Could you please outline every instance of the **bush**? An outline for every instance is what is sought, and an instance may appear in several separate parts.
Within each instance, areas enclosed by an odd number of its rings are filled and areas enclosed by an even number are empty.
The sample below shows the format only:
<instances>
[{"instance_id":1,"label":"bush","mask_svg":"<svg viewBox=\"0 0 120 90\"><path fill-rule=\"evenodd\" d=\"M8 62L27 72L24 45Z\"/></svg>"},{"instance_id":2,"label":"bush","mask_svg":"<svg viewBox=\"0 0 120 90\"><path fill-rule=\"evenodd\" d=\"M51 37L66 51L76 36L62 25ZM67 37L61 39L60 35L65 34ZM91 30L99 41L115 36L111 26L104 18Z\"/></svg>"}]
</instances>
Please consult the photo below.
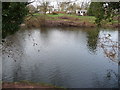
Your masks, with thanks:
<instances>
[{"instance_id":1,"label":"bush","mask_svg":"<svg viewBox=\"0 0 120 90\"><path fill-rule=\"evenodd\" d=\"M58 15L58 13L56 12L52 12L53 15Z\"/></svg>"},{"instance_id":2,"label":"bush","mask_svg":"<svg viewBox=\"0 0 120 90\"><path fill-rule=\"evenodd\" d=\"M32 27L38 28L44 26L45 26L45 16L40 16L38 17L30 17L26 18L24 24L25 22L26 28L34 28Z\"/></svg>"},{"instance_id":3,"label":"bush","mask_svg":"<svg viewBox=\"0 0 120 90\"><path fill-rule=\"evenodd\" d=\"M9 35L14 33L19 29L19 25L23 22L25 16L27 15L28 11L27 6L26 8L27 3L23 2L3 2L2 5L2 38L4 38Z\"/></svg>"}]
</instances>

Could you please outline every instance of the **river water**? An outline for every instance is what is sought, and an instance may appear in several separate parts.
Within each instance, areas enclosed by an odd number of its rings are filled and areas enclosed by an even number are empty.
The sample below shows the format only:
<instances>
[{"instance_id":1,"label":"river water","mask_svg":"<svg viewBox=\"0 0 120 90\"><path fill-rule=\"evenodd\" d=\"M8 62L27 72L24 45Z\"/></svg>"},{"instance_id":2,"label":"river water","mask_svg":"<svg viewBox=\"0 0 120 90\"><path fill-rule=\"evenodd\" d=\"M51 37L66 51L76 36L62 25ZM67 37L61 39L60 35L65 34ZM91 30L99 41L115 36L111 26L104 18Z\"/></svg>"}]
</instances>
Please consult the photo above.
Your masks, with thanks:
<instances>
[{"instance_id":1,"label":"river water","mask_svg":"<svg viewBox=\"0 0 120 90\"><path fill-rule=\"evenodd\" d=\"M71 27L67 28L42 28L38 29L22 30L19 31L13 35L7 37L5 43L3 43L3 53L2 58L3 58L2 62L3 68L3 82L12 82L21 81L25 80L35 82L45 83L54 85L67 88L93 88L98 87L102 88L103 87L107 88L114 87L118 87L118 80L117 76L118 72L118 64L106 56L103 49L98 45L99 43L99 38L105 37L103 36L109 34L110 34L113 41L118 41L118 31L117 29L89 28L74 28ZM117 60L117 57L113 58Z\"/></svg>"}]
</instances>

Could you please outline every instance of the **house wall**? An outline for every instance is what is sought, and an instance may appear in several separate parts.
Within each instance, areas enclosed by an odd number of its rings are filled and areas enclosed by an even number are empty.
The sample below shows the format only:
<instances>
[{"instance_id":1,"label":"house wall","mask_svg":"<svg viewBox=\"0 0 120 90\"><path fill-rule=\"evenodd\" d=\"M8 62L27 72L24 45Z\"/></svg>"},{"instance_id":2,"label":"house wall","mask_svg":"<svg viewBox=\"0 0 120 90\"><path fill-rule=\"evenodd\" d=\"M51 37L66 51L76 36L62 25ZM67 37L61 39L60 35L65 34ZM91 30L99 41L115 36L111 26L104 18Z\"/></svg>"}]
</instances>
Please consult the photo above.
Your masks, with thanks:
<instances>
[{"instance_id":1,"label":"house wall","mask_svg":"<svg viewBox=\"0 0 120 90\"><path fill-rule=\"evenodd\" d=\"M86 15L87 14L87 10L76 10L76 14L82 16Z\"/></svg>"}]
</instances>

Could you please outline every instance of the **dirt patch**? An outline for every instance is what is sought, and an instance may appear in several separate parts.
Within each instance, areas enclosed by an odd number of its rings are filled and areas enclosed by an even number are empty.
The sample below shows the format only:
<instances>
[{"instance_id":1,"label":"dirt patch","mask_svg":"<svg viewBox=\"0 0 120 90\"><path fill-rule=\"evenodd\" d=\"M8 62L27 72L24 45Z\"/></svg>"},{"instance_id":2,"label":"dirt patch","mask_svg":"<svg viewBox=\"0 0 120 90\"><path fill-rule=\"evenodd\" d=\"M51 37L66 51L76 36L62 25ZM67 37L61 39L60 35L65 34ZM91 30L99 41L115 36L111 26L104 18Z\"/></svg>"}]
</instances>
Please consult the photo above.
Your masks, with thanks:
<instances>
[{"instance_id":1,"label":"dirt patch","mask_svg":"<svg viewBox=\"0 0 120 90\"><path fill-rule=\"evenodd\" d=\"M67 28L67 26L71 27L69 26L74 27L95 27L95 24L91 24L87 22L81 22L71 21L67 21L63 20L55 21L47 20L45 24L45 26L66 26Z\"/></svg>"},{"instance_id":2,"label":"dirt patch","mask_svg":"<svg viewBox=\"0 0 120 90\"><path fill-rule=\"evenodd\" d=\"M61 16L63 17L57 17L60 19L65 19L73 21L80 20L79 18L75 18L66 16Z\"/></svg>"},{"instance_id":3,"label":"dirt patch","mask_svg":"<svg viewBox=\"0 0 120 90\"><path fill-rule=\"evenodd\" d=\"M59 19L72 19L70 17L62 16L63 17L59 17Z\"/></svg>"}]
</instances>

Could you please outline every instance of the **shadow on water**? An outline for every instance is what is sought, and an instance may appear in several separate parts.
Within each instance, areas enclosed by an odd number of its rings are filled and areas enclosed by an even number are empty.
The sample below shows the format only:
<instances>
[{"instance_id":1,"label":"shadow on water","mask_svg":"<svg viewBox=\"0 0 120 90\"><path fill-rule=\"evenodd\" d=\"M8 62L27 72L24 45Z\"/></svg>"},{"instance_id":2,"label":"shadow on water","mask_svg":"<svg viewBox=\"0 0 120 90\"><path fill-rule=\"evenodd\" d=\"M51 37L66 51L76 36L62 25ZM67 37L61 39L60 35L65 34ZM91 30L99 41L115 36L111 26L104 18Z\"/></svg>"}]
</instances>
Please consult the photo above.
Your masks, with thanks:
<instances>
[{"instance_id":1,"label":"shadow on water","mask_svg":"<svg viewBox=\"0 0 120 90\"><path fill-rule=\"evenodd\" d=\"M19 35L13 35L13 37L9 37L9 40L7 40L4 42L2 44L3 48L2 46L2 53L3 57L2 55L3 60L2 61L2 65L5 67L2 68L5 73L1 73L4 74L1 76L5 76L3 78L4 81L4 79L8 79L8 81L12 79L13 82L18 81L19 76L17 75L21 74L21 66L22 60L21 56L25 55L24 54L24 50L22 44L23 40L21 40L18 38L22 36ZM9 72L9 67L7 72L5 69L6 65L5 63L11 63L9 62L14 62L12 63L13 69L11 74L11 70ZM12 77L8 77L8 76L6 72L10 73L11 76L12 74ZM6 57L8 58L8 61L6 62L4 61L5 57ZM5 56L4 58L4 54Z\"/></svg>"},{"instance_id":2,"label":"shadow on water","mask_svg":"<svg viewBox=\"0 0 120 90\"><path fill-rule=\"evenodd\" d=\"M118 50L120 47L118 41L113 39L113 37L110 33L106 33L108 34L104 34L101 38L99 35L99 39L98 46L102 49L105 56L107 58L111 61L116 63L118 67L118 70L119 70L119 64L120 62L118 56ZM119 77L120 79L119 72L120 71L117 71L117 72L113 69L108 69L107 71L106 69L106 73L105 76L101 80L97 78L99 76L95 75L97 76L95 80L97 80L95 82L95 86L98 87L99 86L104 87L108 87L110 84L112 89L113 88L117 87L118 89L119 85L119 79L120 81ZM103 82L106 82L106 84L103 84ZM115 82L114 83L112 82L111 81L111 80Z\"/></svg>"},{"instance_id":3,"label":"shadow on water","mask_svg":"<svg viewBox=\"0 0 120 90\"><path fill-rule=\"evenodd\" d=\"M87 43L88 49L93 53L97 52L96 51L98 40L99 32L99 28L95 28L97 29L94 29L87 31L87 39L88 37Z\"/></svg>"}]
</instances>

